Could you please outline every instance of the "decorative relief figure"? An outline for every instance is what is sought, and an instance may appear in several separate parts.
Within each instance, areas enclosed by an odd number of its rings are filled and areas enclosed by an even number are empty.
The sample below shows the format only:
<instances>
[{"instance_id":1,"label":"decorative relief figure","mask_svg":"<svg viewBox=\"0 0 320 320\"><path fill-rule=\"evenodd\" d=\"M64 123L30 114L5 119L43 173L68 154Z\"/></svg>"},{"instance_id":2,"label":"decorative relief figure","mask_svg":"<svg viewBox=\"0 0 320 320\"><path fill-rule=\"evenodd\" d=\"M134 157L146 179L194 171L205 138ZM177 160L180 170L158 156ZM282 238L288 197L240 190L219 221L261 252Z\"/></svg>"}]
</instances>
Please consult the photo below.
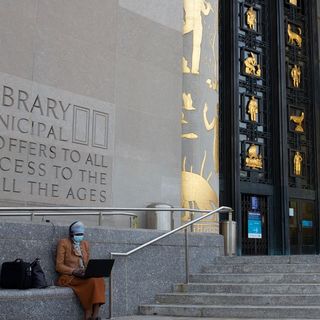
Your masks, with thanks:
<instances>
[{"instance_id":1,"label":"decorative relief figure","mask_svg":"<svg viewBox=\"0 0 320 320\"><path fill-rule=\"evenodd\" d=\"M297 6L297 0L289 0L289 3L295 6Z\"/></svg>"},{"instance_id":2,"label":"decorative relief figure","mask_svg":"<svg viewBox=\"0 0 320 320\"><path fill-rule=\"evenodd\" d=\"M206 102L203 111L203 118L205 125L207 131L213 130L214 131L213 144L213 158L214 168L215 172L219 173L219 141L218 137L219 133L218 122L218 118L217 116L213 118L212 122L210 124L207 118L207 115L208 107Z\"/></svg>"},{"instance_id":3,"label":"decorative relief figure","mask_svg":"<svg viewBox=\"0 0 320 320\"><path fill-rule=\"evenodd\" d=\"M192 59L191 74L199 74L200 57L201 53L202 33L203 33L202 18L201 14L207 16L211 10L213 11L211 4L205 0L184 0L185 19L183 31L183 35L193 31L193 42Z\"/></svg>"},{"instance_id":4,"label":"decorative relief figure","mask_svg":"<svg viewBox=\"0 0 320 320\"><path fill-rule=\"evenodd\" d=\"M182 134L181 137L182 138L186 139L190 139L193 140L198 138L198 135L194 133L184 133L186 134Z\"/></svg>"},{"instance_id":5,"label":"decorative relief figure","mask_svg":"<svg viewBox=\"0 0 320 320\"><path fill-rule=\"evenodd\" d=\"M189 66L188 68L188 63L186 59L183 57L182 60L182 67L183 73L189 73L191 72Z\"/></svg>"},{"instance_id":6,"label":"decorative relief figure","mask_svg":"<svg viewBox=\"0 0 320 320\"><path fill-rule=\"evenodd\" d=\"M302 45L302 38L301 36L302 32L300 27L298 27L299 34L295 33L297 32L292 31L292 28L290 24L288 24L288 28L287 30L289 38L289 44L296 44L300 49Z\"/></svg>"},{"instance_id":7,"label":"decorative relief figure","mask_svg":"<svg viewBox=\"0 0 320 320\"><path fill-rule=\"evenodd\" d=\"M255 169L261 169L262 167L262 158L261 154L258 154L258 147L254 144L252 144L248 149L247 153L246 162L246 166Z\"/></svg>"},{"instance_id":8,"label":"decorative relief figure","mask_svg":"<svg viewBox=\"0 0 320 320\"><path fill-rule=\"evenodd\" d=\"M248 57L244 60L245 69L245 73L246 73L249 75L253 75L259 77L261 76L261 69L259 64L257 64L257 61L255 55L251 52L250 52Z\"/></svg>"},{"instance_id":9,"label":"decorative relief figure","mask_svg":"<svg viewBox=\"0 0 320 320\"><path fill-rule=\"evenodd\" d=\"M199 209L204 210L210 210L213 208L217 208L219 204L217 195L208 182L211 176L211 172L206 180L203 176L204 167L206 159L206 151L203 159L200 174L193 173L191 168L190 172L186 171L186 156L183 161L182 180L182 206L185 208L194 208L195 206Z\"/></svg>"},{"instance_id":10,"label":"decorative relief figure","mask_svg":"<svg viewBox=\"0 0 320 320\"><path fill-rule=\"evenodd\" d=\"M196 110L193 106L193 102L192 100L191 93L185 94L187 93L183 93L183 108L186 110L191 111Z\"/></svg>"},{"instance_id":11,"label":"decorative relief figure","mask_svg":"<svg viewBox=\"0 0 320 320\"><path fill-rule=\"evenodd\" d=\"M246 23L250 30L256 30L256 24L257 20L256 15L256 11L252 9L254 8L252 7L250 7L246 12Z\"/></svg>"},{"instance_id":12,"label":"decorative relief figure","mask_svg":"<svg viewBox=\"0 0 320 320\"><path fill-rule=\"evenodd\" d=\"M211 70L212 67L212 77L206 81L207 84L209 88L213 90L218 92L219 82L219 71L218 73L219 67L219 60L217 56L218 48L218 44L216 40L218 36L218 29L217 27L210 37L210 39L209 43L212 50L212 58L209 59L209 65ZM214 15L214 19L218 19L217 15L218 14ZM218 21L216 21L215 25L218 25Z\"/></svg>"},{"instance_id":13,"label":"decorative relief figure","mask_svg":"<svg viewBox=\"0 0 320 320\"><path fill-rule=\"evenodd\" d=\"M304 112L302 112L300 116L290 116L290 121L293 121L297 126L295 127L295 131L298 132L302 132L300 133L304 132L304 130L302 126L302 123L304 119Z\"/></svg>"},{"instance_id":14,"label":"decorative relief figure","mask_svg":"<svg viewBox=\"0 0 320 320\"><path fill-rule=\"evenodd\" d=\"M302 173L301 169L302 165L303 158L302 157L299 151L298 150L295 154L294 159L294 174L298 176L300 176Z\"/></svg>"},{"instance_id":15,"label":"decorative relief figure","mask_svg":"<svg viewBox=\"0 0 320 320\"><path fill-rule=\"evenodd\" d=\"M294 65L294 66L291 70L291 77L293 82L293 86L296 88L298 88L300 86L301 78L301 71L300 66Z\"/></svg>"},{"instance_id":16,"label":"decorative relief figure","mask_svg":"<svg viewBox=\"0 0 320 320\"><path fill-rule=\"evenodd\" d=\"M257 99L253 96L252 96L248 104L248 108L247 112L250 116L250 121L257 122L258 120L258 111L259 113L258 103Z\"/></svg>"},{"instance_id":17,"label":"decorative relief figure","mask_svg":"<svg viewBox=\"0 0 320 320\"><path fill-rule=\"evenodd\" d=\"M185 116L183 112L182 111L181 124L188 124L188 121L185 120Z\"/></svg>"},{"instance_id":18,"label":"decorative relief figure","mask_svg":"<svg viewBox=\"0 0 320 320\"><path fill-rule=\"evenodd\" d=\"M191 93L185 94L187 93L183 93L183 97L182 95L183 101L183 109L190 111L196 110L193 106L193 102L192 100ZM181 138L188 139L197 139L198 137L198 135L194 133L185 133L181 135ZM183 122L187 123L185 119L184 121L184 113L182 113L182 118L181 122L183 123Z\"/></svg>"}]
</instances>

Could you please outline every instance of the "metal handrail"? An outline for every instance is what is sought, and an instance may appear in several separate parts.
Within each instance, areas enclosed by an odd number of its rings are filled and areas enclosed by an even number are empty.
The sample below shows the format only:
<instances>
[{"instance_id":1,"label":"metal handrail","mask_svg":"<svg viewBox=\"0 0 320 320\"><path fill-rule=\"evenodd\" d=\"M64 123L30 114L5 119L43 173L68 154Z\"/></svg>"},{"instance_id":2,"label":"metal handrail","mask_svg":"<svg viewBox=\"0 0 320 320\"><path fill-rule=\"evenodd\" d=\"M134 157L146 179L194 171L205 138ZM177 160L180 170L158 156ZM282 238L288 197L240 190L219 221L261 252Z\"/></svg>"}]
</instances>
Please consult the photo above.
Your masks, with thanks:
<instances>
[{"instance_id":1,"label":"metal handrail","mask_svg":"<svg viewBox=\"0 0 320 320\"><path fill-rule=\"evenodd\" d=\"M32 222L35 216L67 216L80 215L95 216L99 216L99 225L102 226L102 219L104 215L115 216L130 216L130 229L132 226L132 218L134 219L138 217L134 212L143 211L143 212L162 211L170 211L174 212L181 211L187 211L197 213L208 213L212 211L208 210L191 209L181 208L167 208L169 207L161 208L121 208L111 207L107 208L103 207L73 207L69 206L63 207L15 207L0 207L0 216L12 217L17 216L30 216Z\"/></svg>"},{"instance_id":2,"label":"metal handrail","mask_svg":"<svg viewBox=\"0 0 320 320\"><path fill-rule=\"evenodd\" d=\"M233 211L231 207L222 206L217 209L212 211L210 210L182 209L185 211L196 212L194 211L208 212L208 213L185 224L156 238L141 245L136 248L129 251L125 253L111 252L111 259L115 256L124 256L126 257L140 250L173 234L183 229L184 229L185 233L185 263L186 279L186 283L189 283L189 264L188 241L188 237L187 228L200 221L216 213L229 212L229 228L231 229L232 216ZM109 282L109 318L112 319L112 281L110 275ZM231 231L229 229L229 236L231 238ZM231 243L231 239L229 238L229 245Z\"/></svg>"}]
</instances>

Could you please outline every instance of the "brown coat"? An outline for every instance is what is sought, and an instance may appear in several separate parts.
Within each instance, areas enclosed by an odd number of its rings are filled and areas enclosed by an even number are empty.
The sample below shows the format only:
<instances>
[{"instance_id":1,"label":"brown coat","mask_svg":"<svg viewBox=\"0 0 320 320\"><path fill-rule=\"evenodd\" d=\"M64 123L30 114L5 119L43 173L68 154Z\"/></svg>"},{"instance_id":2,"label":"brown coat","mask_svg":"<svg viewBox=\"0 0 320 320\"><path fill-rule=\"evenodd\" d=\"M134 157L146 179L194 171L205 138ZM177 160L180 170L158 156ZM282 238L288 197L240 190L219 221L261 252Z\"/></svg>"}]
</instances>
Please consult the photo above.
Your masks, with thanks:
<instances>
[{"instance_id":1,"label":"brown coat","mask_svg":"<svg viewBox=\"0 0 320 320\"><path fill-rule=\"evenodd\" d=\"M57 248L56 265L56 271L60 273L60 276L57 282L58 285L71 287L80 300L82 305L85 310L92 310L92 307L95 303L100 305L105 303L105 284L103 278L90 278L84 279L73 276L71 272L80 267L79 257L75 254L72 243L70 239L63 239L59 241ZM81 241L81 249L85 266L87 266L89 259L89 243L86 241Z\"/></svg>"},{"instance_id":2,"label":"brown coat","mask_svg":"<svg viewBox=\"0 0 320 320\"><path fill-rule=\"evenodd\" d=\"M60 240L57 247L56 267L56 271L63 275L71 275L74 270L80 267L80 258L74 252L73 246L71 241L68 237ZM87 241L81 241L80 247L83 255L83 260L86 267L89 260L89 245Z\"/></svg>"}]
</instances>

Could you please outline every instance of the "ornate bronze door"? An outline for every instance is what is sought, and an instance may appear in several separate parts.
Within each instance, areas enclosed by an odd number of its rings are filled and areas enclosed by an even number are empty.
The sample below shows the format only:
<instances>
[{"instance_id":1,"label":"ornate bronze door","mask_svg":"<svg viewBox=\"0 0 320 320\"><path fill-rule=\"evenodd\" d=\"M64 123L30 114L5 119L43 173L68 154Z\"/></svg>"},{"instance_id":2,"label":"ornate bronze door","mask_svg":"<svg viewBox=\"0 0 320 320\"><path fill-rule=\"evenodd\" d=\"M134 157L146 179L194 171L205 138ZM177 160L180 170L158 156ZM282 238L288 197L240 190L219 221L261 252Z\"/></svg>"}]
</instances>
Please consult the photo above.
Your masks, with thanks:
<instances>
[{"instance_id":1,"label":"ornate bronze door","mask_svg":"<svg viewBox=\"0 0 320 320\"><path fill-rule=\"evenodd\" d=\"M319 250L319 216L314 212L319 212L320 180L320 99L318 87L319 81L317 19L316 13L317 0L238 0L236 1L221 1L221 29L220 58L221 62L220 113L221 132L220 155L221 170L220 177L220 202L229 205L235 209L235 218L238 224L238 254L288 254L292 252L311 253ZM248 237L249 218L258 212L261 216L262 239ZM253 213L250 202L252 197L258 197L261 207ZM291 201L297 201L296 216L289 216L292 212Z\"/></svg>"}]
</instances>

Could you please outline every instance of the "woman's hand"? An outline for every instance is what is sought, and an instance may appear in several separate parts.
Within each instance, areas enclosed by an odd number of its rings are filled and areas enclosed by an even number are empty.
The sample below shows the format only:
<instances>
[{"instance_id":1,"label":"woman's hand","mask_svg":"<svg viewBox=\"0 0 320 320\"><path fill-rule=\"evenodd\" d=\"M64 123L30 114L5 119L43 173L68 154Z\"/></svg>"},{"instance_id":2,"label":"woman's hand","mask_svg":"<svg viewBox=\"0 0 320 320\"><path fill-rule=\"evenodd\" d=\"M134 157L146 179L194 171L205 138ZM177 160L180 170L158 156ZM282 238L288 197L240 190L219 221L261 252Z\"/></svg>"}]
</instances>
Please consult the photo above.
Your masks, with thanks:
<instances>
[{"instance_id":1,"label":"woman's hand","mask_svg":"<svg viewBox=\"0 0 320 320\"><path fill-rule=\"evenodd\" d=\"M72 273L73 276L78 277L80 278L84 276L85 272L85 269L81 268L76 268L78 269L74 269Z\"/></svg>"}]
</instances>

